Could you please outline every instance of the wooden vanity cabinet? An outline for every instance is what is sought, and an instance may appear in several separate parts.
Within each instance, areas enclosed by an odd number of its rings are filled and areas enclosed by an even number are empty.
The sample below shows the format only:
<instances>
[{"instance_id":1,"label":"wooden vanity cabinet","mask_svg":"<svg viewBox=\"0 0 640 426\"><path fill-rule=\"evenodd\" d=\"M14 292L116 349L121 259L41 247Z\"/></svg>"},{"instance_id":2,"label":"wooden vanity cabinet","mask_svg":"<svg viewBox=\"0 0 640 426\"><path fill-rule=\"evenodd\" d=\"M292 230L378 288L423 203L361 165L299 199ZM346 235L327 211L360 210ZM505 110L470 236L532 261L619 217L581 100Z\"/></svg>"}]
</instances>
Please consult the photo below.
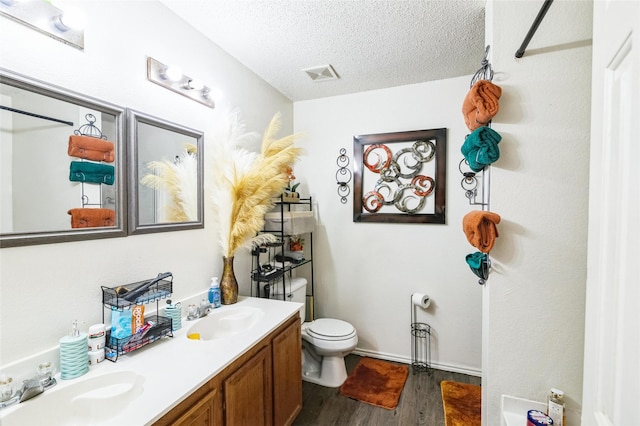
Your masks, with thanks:
<instances>
[{"instance_id":1,"label":"wooden vanity cabinet","mask_svg":"<svg viewBox=\"0 0 640 426\"><path fill-rule=\"evenodd\" d=\"M287 327L273 339L272 345L273 361L273 388L274 410L274 425L291 425L302 408L302 395L301 328L299 319L296 315L296 322Z\"/></svg>"},{"instance_id":2,"label":"wooden vanity cabinet","mask_svg":"<svg viewBox=\"0 0 640 426\"><path fill-rule=\"evenodd\" d=\"M291 425L302 407L301 344L299 315L296 315L247 351L221 372L162 417L155 425L206 426L272 426Z\"/></svg>"},{"instance_id":3,"label":"wooden vanity cabinet","mask_svg":"<svg viewBox=\"0 0 640 426\"><path fill-rule=\"evenodd\" d=\"M225 401L224 415L225 419L225 425L248 425L263 426L272 425L273 411L272 377L271 368L271 348L267 346L262 349L224 381L223 385Z\"/></svg>"},{"instance_id":4,"label":"wooden vanity cabinet","mask_svg":"<svg viewBox=\"0 0 640 426\"><path fill-rule=\"evenodd\" d=\"M208 426L214 424L221 424L222 420L222 406L219 389L214 388L207 391L203 397L196 398L195 402L191 402L184 405L191 406L186 411L171 423L174 426Z\"/></svg>"}]
</instances>

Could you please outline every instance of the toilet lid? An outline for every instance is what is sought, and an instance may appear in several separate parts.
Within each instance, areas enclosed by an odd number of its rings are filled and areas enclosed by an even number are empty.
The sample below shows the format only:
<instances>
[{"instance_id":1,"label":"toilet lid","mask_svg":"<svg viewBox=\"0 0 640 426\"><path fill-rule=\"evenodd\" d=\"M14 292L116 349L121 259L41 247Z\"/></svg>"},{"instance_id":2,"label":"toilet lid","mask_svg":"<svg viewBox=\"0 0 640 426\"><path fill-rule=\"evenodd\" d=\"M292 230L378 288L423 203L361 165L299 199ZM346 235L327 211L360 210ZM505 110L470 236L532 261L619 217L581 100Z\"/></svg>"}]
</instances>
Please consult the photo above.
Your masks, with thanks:
<instances>
[{"instance_id":1,"label":"toilet lid","mask_svg":"<svg viewBox=\"0 0 640 426\"><path fill-rule=\"evenodd\" d=\"M307 330L311 334L326 339L334 339L348 336L354 333L355 331L354 327L349 323L341 320L324 318L326 319L319 319L312 321Z\"/></svg>"}]
</instances>

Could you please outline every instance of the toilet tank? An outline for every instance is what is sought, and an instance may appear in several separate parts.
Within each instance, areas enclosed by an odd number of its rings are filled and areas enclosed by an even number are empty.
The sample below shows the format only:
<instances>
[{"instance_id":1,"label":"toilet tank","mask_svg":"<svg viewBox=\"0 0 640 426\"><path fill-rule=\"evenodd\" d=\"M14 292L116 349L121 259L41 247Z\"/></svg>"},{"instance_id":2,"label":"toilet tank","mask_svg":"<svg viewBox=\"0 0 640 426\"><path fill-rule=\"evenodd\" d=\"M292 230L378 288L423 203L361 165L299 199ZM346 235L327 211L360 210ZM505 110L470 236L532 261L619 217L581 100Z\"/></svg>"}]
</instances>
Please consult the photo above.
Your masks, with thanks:
<instances>
[{"instance_id":1,"label":"toilet tank","mask_svg":"<svg viewBox=\"0 0 640 426\"><path fill-rule=\"evenodd\" d=\"M303 323L306 319L306 290L307 280L302 277L294 277L287 280L285 285L287 294L285 300L295 302L302 303L303 305L300 309L300 317ZM273 286L274 290L273 295L274 298L282 300L282 286L280 281L279 283Z\"/></svg>"}]
</instances>

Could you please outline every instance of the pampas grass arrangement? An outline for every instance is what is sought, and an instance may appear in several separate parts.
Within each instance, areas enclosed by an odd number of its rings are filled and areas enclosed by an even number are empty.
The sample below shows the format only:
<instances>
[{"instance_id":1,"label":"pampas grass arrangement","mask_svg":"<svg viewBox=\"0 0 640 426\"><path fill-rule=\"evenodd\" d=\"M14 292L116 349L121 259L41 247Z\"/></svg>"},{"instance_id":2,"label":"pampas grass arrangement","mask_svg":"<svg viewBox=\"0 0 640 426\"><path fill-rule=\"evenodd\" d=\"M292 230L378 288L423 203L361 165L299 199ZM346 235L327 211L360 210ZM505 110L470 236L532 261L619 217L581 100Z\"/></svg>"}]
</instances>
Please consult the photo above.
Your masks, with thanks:
<instances>
[{"instance_id":1,"label":"pampas grass arrangement","mask_svg":"<svg viewBox=\"0 0 640 426\"><path fill-rule=\"evenodd\" d=\"M169 194L170 200L165 207L165 217L162 221L173 222L189 222L198 220L198 198L197 194L198 188L198 170L197 149L195 145L187 143L185 147L185 151L180 154L175 161L164 160L148 162L147 167L153 172L143 176L140 183L157 191L165 191Z\"/></svg>"},{"instance_id":2,"label":"pampas grass arrangement","mask_svg":"<svg viewBox=\"0 0 640 426\"><path fill-rule=\"evenodd\" d=\"M237 109L230 112L223 120L214 144L215 151L211 166L212 177L211 186L211 199L214 216L220 234L219 241L223 257L228 258L233 257L240 248L249 248L255 244L259 245L274 238L270 235L259 234L264 225L264 215L273 207L273 198L280 195L289 182L287 171L301 154L301 149L294 146L295 135L275 139L281 128L281 117L278 113L273 117L263 135L260 153L251 152L244 147L258 136L253 132L247 132Z\"/></svg>"}]
</instances>

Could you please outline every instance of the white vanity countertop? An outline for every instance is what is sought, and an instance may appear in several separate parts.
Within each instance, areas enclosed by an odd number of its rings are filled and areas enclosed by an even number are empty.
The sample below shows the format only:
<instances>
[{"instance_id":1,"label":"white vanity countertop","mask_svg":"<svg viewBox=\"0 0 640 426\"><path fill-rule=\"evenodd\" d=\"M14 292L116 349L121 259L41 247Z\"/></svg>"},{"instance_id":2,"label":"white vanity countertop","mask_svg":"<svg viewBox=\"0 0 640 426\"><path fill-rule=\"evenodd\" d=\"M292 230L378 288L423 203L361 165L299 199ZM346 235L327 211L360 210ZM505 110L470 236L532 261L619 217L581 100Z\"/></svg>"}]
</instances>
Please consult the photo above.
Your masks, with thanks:
<instances>
[{"instance_id":1,"label":"white vanity countertop","mask_svg":"<svg viewBox=\"0 0 640 426\"><path fill-rule=\"evenodd\" d=\"M113 425L144 425L151 424L159 419L193 392L199 388L297 312L302 304L270 299L239 297L238 303L215 309L212 313L236 307L254 307L263 311L264 315L260 321L250 329L230 337L213 340L192 340L187 338L187 332L192 326L208 317L193 321L182 321L182 328L173 333L173 338L163 338L129 354L121 355L115 363L106 360L95 366L85 375L73 380L62 380L57 376L58 385L29 401L4 409L0 413L0 423L15 410L28 410L31 405L40 412L49 396L80 381L122 371L134 372L145 378L141 395L117 406L104 405L105 418L98 424ZM41 413L46 418L46 413Z\"/></svg>"}]
</instances>

